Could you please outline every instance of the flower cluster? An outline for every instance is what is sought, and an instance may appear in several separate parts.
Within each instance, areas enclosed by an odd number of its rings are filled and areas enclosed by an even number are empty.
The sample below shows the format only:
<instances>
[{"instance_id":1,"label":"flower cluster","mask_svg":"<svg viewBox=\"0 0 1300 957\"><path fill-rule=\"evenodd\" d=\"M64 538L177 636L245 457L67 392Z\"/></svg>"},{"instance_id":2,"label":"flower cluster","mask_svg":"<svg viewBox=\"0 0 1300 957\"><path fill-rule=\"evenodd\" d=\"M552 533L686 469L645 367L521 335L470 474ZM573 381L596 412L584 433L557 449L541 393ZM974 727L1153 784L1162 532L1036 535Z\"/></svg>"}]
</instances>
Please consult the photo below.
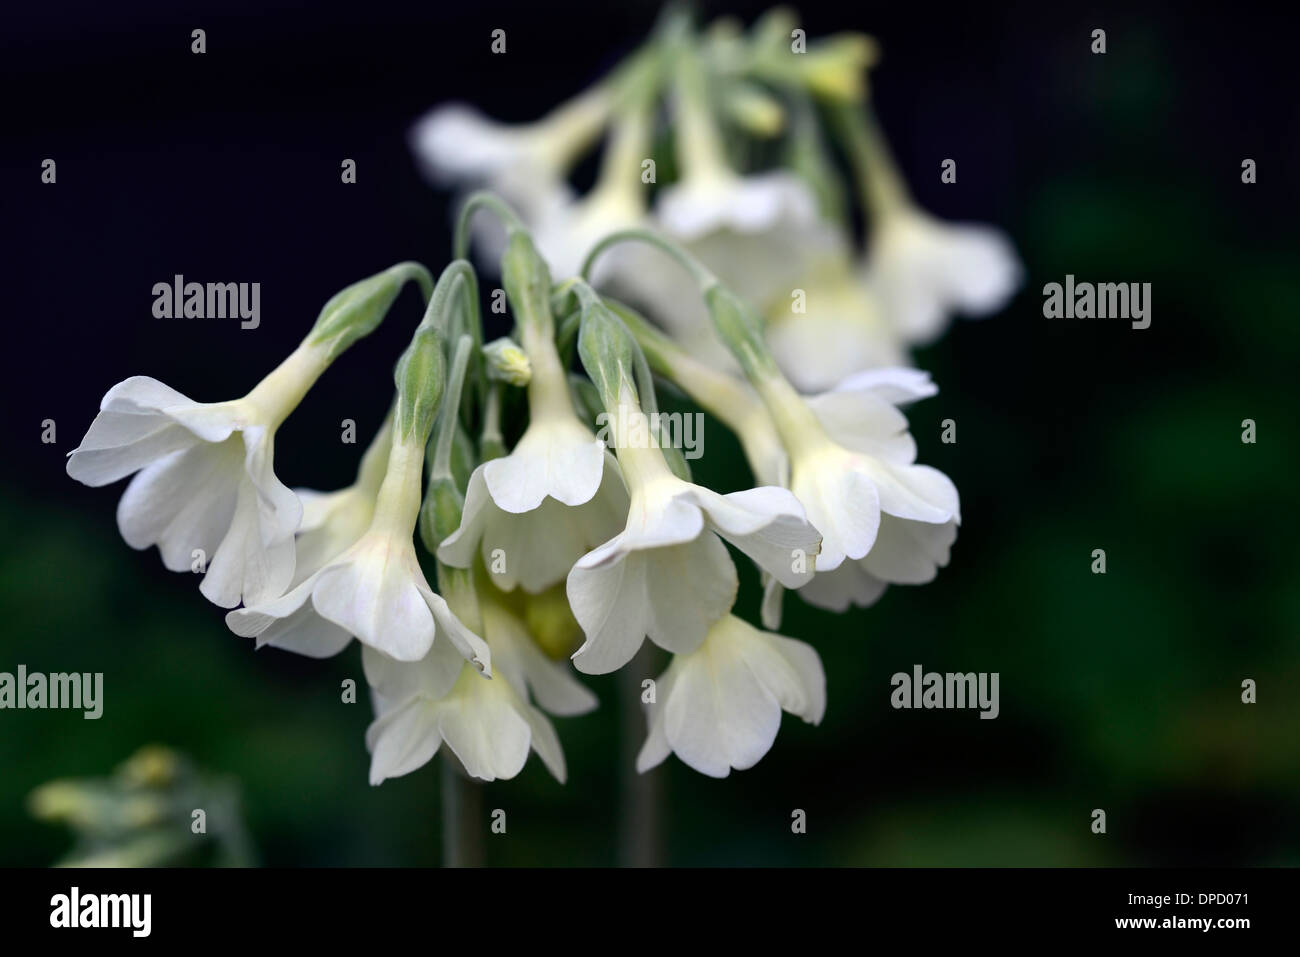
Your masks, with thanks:
<instances>
[{"instance_id":1,"label":"flower cluster","mask_svg":"<svg viewBox=\"0 0 1300 957\"><path fill-rule=\"evenodd\" d=\"M1004 239L990 230L940 225L910 202L865 108L861 74L874 49L866 37L838 37L802 49L785 14L773 14L746 36L724 24L699 34L674 15L608 79L540 121L520 128L493 124L465 107L441 107L416 128L419 156L439 181L487 186L465 200L455 232L456 259L436 279L418 263L402 263L334 295L301 345L242 399L201 404L149 377L114 385L67 469L74 479L101 486L134 474L117 511L122 536L136 549L157 545L169 570L202 573L201 593L223 609L234 634L312 658L337 655L357 639L376 715L366 734L373 784L415 770L445 748L469 776L488 781L517 775L532 750L561 782L567 771L551 718L586 713L597 701L577 676L626 669L649 643L671 656L647 698L648 735L635 763L643 772L671 754L714 777L753 766L772 746L784 711L818 724L826 707L826 679L816 651L778 633L785 589L836 612L877 600L888 584L927 583L947 561L960 518L957 490L943 473L919 463L902 407L937 392L928 374L904 366L906 347L937 335L951 312L994 310L1015 286L1018 266ZM427 309L396 369L393 405L348 488L328 493L287 489L273 473L274 434L312 386L352 343L377 328L408 281L419 285ZM659 418L656 389L668 380L740 438L756 487L725 495L697 483ZM872 221L867 252L854 254L817 116L842 133ZM499 278L515 325L510 338L483 342L478 274L466 256L473 235ZM724 133L786 140L778 168L742 173L731 161ZM677 176L650 200L658 98L668 99ZM756 564L765 583L760 630L737 615L737 556ZM609 129L599 182L587 196L575 199L565 179L572 163ZM792 289L806 299L807 312L789 312Z\"/></svg>"}]
</instances>

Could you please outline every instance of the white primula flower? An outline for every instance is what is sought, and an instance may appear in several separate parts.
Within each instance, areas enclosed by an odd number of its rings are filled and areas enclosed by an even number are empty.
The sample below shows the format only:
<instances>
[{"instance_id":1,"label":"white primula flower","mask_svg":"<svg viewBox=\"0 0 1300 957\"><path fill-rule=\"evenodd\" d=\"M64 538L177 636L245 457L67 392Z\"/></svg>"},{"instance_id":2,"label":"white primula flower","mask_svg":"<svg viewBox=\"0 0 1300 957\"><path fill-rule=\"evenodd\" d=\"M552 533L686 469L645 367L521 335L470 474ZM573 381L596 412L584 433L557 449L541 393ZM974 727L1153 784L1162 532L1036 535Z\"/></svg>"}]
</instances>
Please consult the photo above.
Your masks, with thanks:
<instances>
[{"instance_id":1,"label":"white primula flower","mask_svg":"<svg viewBox=\"0 0 1300 957\"><path fill-rule=\"evenodd\" d=\"M923 584L934 580L939 568L947 566L960 521L953 489L954 510L952 519L942 522L901 518L882 509L877 535L868 553L858 561L845 561L832 571L818 572L812 581L798 590L801 597L812 604L835 611L845 611L851 603L865 608L879 599L889 584ZM873 445L862 431L875 427L882 442L898 425L902 414L880 416L875 421L864 415L859 431L844 428L844 415L852 416L858 403L877 410L881 401L894 407L937 394L937 388L926 372L911 369L871 369L846 378L835 391L847 399L833 400L818 398L813 405L824 410L819 416L826 428L846 443L868 451ZM915 457L915 448L908 434L905 442L898 442L899 433L892 432L895 451L910 462Z\"/></svg>"},{"instance_id":2,"label":"white primula flower","mask_svg":"<svg viewBox=\"0 0 1300 957\"><path fill-rule=\"evenodd\" d=\"M298 499L273 473L273 449L276 430L329 363L325 347L302 345L244 398L218 403L198 403L154 379L138 375L114 386L104 397L99 414L67 464L68 475L90 486L102 486L137 472L118 505L117 518L122 537L135 549L158 545L166 568L175 571L207 570L199 590L222 608L262 601L282 593L294 578L295 557L294 536L303 512Z\"/></svg>"},{"instance_id":3,"label":"white primula flower","mask_svg":"<svg viewBox=\"0 0 1300 957\"><path fill-rule=\"evenodd\" d=\"M675 655L665 673L657 681L656 702L649 707L649 735L637 758L637 769L643 772L659 764L672 752L696 771L717 778L727 777L732 769L750 769L770 750L779 729L783 709L813 724L820 724L826 705L825 675L818 654L805 643L759 630L730 614L712 627L702 645L692 653Z\"/></svg>"},{"instance_id":4,"label":"white primula flower","mask_svg":"<svg viewBox=\"0 0 1300 957\"><path fill-rule=\"evenodd\" d=\"M627 495L617 464L600 440L576 417L569 394L568 386L553 344L525 328L525 344L534 368L529 384L529 425L510 454L478 465L469 481L460 526L439 546L438 559L453 567L468 568L479 552L497 587L509 591L518 584L534 594L562 580L579 556L612 534L627 509Z\"/></svg>"},{"instance_id":5,"label":"white primula flower","mask_svg":"<svg viewBox=\"0 0 1300 957\"><path fill-rule=\"evenodd\" d=\"M421 442L394 443L369 529L355 542L283 596L229 612L226 624L238 635L257 638L258 647L270 645L313 657L328 657L341 651L352 637L400 661L415 661L425 657L436 638L445 636L463 657L487 671L489 664L488 648L449 609L444 599L432 591L418 563L412 538L421 499L421 478L424 453Z\"/></svg>"},{"instance_id":6,"label":"white primula flower","mask_svg":"<svg viewBox=\"0 0 1300 957\"><path fill-rule=\"evenodd\" d=\"M467 104L448 104L430 111L414 125L410 137L411 145L425 174L438 185L474 185L494 189L515 206L529 223L537 221L543 214L571 200L572 192L564 180L572 163L599 134L608 117L610 102L607 90L599 87L580 95L537 122L511 124L494 121Z\"/></svg>"},{"instance_id":7,"label":"white primula flower","mask_svg":"<svg viewBox=\"0 0 1300 957\"><path fill-rule=\"evenodd\" d=\"M916 446L896 402L931 394L936 390L926 374L906 369L870 370L849 378L834 391L804 398L778 378L765 383L767 403L791 458L791 489L803 505L812 524L823 534L822 548L815 565L818 574L836 569L846 560L864 560L877 541L882 514L910 522L940 525L959 522L959 496L953 483L937 469L915 464Z\"/></svg>"},{"instance_id":8,"label":"white primula flower","mask_svg":"<svg viewBox=\"0 0 1300 957\"><path fill-rule=\"evenodd\" d=\"M620 449L620 459L632 493L625 531L581 558L568 576L567 591L572 609L587 639L574 656L575 666L587 673L598 674L616 670L633 658L646 636L662 647L679 654L697 649L710 627L727 614L734 602L737 586L736 570L720 537L730 542L783 583L795 588L809 580L819 539L795 497L786 489L764 487L723 495L675 477L658 449L624 447Z\"/></svg>"},{"instance_id":9,"label":"white primula flower","mask_svg":"<svg viewBox=\"0 0 1300 957\"><path fill-rule=\"evenodd\" d=\"M1011 242L1002 231L983 225L945 223L906 203L888 210L873 228L867 272L879 295L886 315L904 342L920 345L929 344L943 332L952 313L979 317L1001 310L1023 281L1023 270Z\"/></svg>"},{"instance_id":10,"label":"white primula flower","mask_svg":"<svg viewBox=\"0 0 1300 957\"><path fill-rule=\"evenodd\" d=\"M881 303L863 273L853 267L849 251L845 248L798 280L803 312L797 312L790 295L775 300L767 311L766 338L781 369L794 384L803 391L816 392L829 389L849 375L864 369L903 365L906 359L903 343L882 309Z\"/></svg>"},{"instance_id":11,"label":"white primula flower","mask_svg":"<svg viewBox=\"0 0 1300 957\"><path fill-rule=\"evenodd\" d=\"M596 699L564 666L546 658L518 619L500 604L485 600L481 605L484 636L497 666L494 679L487 680L437 648L418 663L401 663L368 648L363 650L363 665L374 694L376 718L366 733L367 745L372 754L370 777L372 785L410 772L426 764L445 742L470 776L487 781L512 778L522 769L531 747L562 784L567 770L557 734L541 710L530 702L530 691L540 707L556 715L577 715L595 708Z\"/></svg>"}]
</instances>

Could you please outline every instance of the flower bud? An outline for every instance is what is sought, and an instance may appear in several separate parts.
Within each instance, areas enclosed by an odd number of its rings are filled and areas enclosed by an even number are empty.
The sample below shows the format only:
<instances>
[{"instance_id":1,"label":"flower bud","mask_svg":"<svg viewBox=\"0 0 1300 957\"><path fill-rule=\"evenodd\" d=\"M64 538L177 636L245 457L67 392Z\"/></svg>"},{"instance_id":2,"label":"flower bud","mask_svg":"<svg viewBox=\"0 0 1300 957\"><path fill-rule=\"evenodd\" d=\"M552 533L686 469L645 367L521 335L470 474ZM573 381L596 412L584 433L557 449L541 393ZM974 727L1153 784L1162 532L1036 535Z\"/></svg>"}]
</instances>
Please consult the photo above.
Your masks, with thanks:
<instances>
[{"instance_id":1,"label":"flower bud","mask_svg":"<svg viewBox=\"0 0 1300 957\"><path fill-rule=\"evenodd\" d=\"M436 553L439 545L457 529L460 523L465 499L451 476L444 476L430 481L420 510L418 524L421 540L430 553Z\"/></svg>"},{"instance_id":2,"label":"flower bud","mask_svg":"<svg viewBox=\"0 0 1300 957\"><path fill-rule=\"evenodd\" d=\"M584 367L599 392L606 410L612 412L617 409L621 391L626 387L635 393L633 345L621 321L602 303L594 297L584 305L578 344L579 353Z\"/></svg>"},{"instance_id":3,"label":"flower bud","mask_svg":"<svg viewBox=\"0 0 1300 957\"><path fill-rule=\"evenodd\" d=\"M518 344L508 337L504 337L483 345L483 353L489 378L515 386L526 386L531 378L531 363L528 356Z\"/></svg>"},{"instance_id":4,"label":"flower bud","mask_svg":"<svg viewBox=\"0 0 1300 957\"><path fill-rule=\"evenodd\" d=\"M431 294L433 282L427 269L415 262L404 262L351 285L334 295L324 306L308 338L309 343L329 343L329 357L334 358L354 342L374 331L383 319L407 281L417 281L426 299Z\"/></svg>"},{"instance_id":5,"label":"flower bud","mask_svg":"<svg viewBox=\"0 0 1300 957\"><path fill-rule=\"evenodd\" d=\"M395 380L398 394L394 424L396 440L414 442L422 446L427 440L439 407L445 380L446 362L440 340L432 325L419 328L397 366Z\"/></svg>"}]
</instances>

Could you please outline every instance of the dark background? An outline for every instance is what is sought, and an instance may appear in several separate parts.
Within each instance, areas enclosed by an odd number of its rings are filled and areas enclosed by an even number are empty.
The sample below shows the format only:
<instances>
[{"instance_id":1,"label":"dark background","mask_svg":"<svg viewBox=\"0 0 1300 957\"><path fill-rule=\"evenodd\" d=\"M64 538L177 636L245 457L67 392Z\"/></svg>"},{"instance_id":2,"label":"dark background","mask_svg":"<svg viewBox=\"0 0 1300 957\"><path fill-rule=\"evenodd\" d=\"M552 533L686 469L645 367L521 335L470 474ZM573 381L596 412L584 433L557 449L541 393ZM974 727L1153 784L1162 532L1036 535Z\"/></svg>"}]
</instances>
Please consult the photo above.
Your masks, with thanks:
<instances>
[{"instance_id":1,"label":"dark background","mask_svg":"<svg viewBox=\"0 0 1300 957\"><path fill-rule=\"evenodd\" d=\"M962 490L964 523L949 568L924 589L893 588L876 608L835 617L788 600L785 633L814 642L827 666L830 709L815 730L787 716L773 751L754 769L716 783L668 760L666 859L679 864L1300 864L1300 728L1296 530L1297 423L1295 22L1247 5L939 7L915 3L801 7L810 38L845 28L873 33L884 53L872 80L882 121L921 204L942 217L996 222L1012 235L1027 266L1026 289L1001 316L963 323L917 359L943 390L910 412L923 461L945 470ZM200 401L242 395L302 337L326 299L344 285L406 258L440 269L449 257L450 198L420 180L404 140L411 120L442 100L469 100L500 119L529 120L599 77L650 30L656 4L329 4L153 2L119 6L47 3L6 8L0 58L5 107L3 164L5 465L0 492L0 671L105 671L106 716L85 722L77 712L0 711L0 864L48 864L69 849L68 832L31 819L24 798L49 778L104 775L142 744L164 741L238 782L259 859L268 864L417 864L439 860L438 776L432 767L374 789L366 785L368 704L340 705L339 681L361 676L357 647L326 663L250 649L187 580L120 542L113 515L123 484L92 491L62 470L109 386L132 374L152 374ZM509 811L509 835L488 841L491 864L614 863L619 765L615 680L593 680L601 710L557 723L570 765L570 783L559 787L534 758L519 779L489 786L484 804ZM383 329L336 364L277 436L277 472L288 485L334 489L351 481L359 448L339 444L339 421L355 418L364 443L389 403L391 367L420 311L408 291ZM1002 716L891 710L889 675L918 663L939 671L999 671ZM1043 319L1040 288L1070 272L1082 280L1152 282L1153 326ZM153 319L151 286L178 273L199 281L261 282L263 324ZM715 427L697 474L727 491L748 482L734 445ZM939 162L958 158L958 185L940 185ZM508 55L489 54L489 32L507 29ZM751 20L761 5L702 5ZM808 835L790 834L791 808L808 811ZM757 619L756 582L748 580L740 610ZM1109 53L1089 53L1092 28L1107 29ZM1089 832L1091 809L1107 809L1108 834ZM943 418L958 421L958 444L939 444ZM342 158L357 160L358 184L340 184ZM39 183L43 158L57 159L57 185ZM1259 682L1259 704L1239 702L1245 677ZM207 30L207 55L190 54L192 28ZM1090 574L1092 549L1107 550L1108 574ZM1244 157L1258 161L1258 184L1240 183ZM1240 442L1242 419L1257 421L1258 444ZM56 420L57 443L40 443L43 419Z\"/></svg>"}]
</instances>

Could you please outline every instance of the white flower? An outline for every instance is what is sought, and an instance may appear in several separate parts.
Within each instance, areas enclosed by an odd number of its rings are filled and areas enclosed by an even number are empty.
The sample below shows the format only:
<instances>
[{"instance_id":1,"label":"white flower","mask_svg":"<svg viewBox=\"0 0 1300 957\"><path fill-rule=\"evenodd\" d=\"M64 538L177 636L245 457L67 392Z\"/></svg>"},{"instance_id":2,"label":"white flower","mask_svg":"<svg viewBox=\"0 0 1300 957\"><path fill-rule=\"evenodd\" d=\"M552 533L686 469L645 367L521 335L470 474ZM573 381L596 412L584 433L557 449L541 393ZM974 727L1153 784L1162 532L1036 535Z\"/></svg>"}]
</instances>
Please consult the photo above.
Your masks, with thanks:
<instances>
[{"instance_id":1,"label":"white flower","mask_svg":"<svg viewBox=\"0 0 1300 957\"><path fill-rule=\"evenodd\" d=\"M561 783L566 779L566 765L558 737L544 714L530 702L530 693L542 708L559 715L577 715L593 709L597 701L563 666L546 658L518 620L498 602L484 600L481 605L484 635L497 668L493 679L486 680L436 646L429 656L416 663L400 663L368 648L362 652L366 674L374 692L376 716L365 737L372 756L370 779L372 784L408 773L430 761L445 741L470 776L488 781L512 778L522 769L531 747Z\"/></svg>"},{"instance_id":2,"label":"white flower","mask_svg":"<svg viewBox=\"0 0 1300 957\"><path fill-rule=\"evenodd\" d=\"M410 142L423 170L436 184L479 185L493 189L515 205L527 222L534 222L554 206L570 201L572 193L564 179L572 162L596 138L609 116L608 92L599 87L579 96L536 122L516 125L496 122L466 104L448 104L428 112L411 130Z\"/></svg>"},{"instance_id":3,"label":"white flower","mask_svg":"<svg viewBox=\"0 0 1300 957\"><path fill-rule=\"evenodd\" d=\"M909 204L902 204L887 211L873 229L868 265L869 277L879 294L886 315L904 342L925 345L941 335L952 313L981 317L1000 310L1023 281L1023 269L1009 240L1002 232L989 226L943 223Z\"/></svg>"},{"instance_id":4,"label":"white flower","mask_svg":"<svg viewBox=\"0 0 1300 957\"><path fill-rule=\"evenodd\" d=\"M824 538L815 568L819 574L837 569L845 559L864 559L877 541L882 513L899 519L937 525L960 521L958 492L952 482L935 468L915 464L916 446L908 430L906 417L895 407L900 395L918 398L935 391L926 374L906 369L870 370L850 378L834 391L804 398L783 382L768 382L768 404L791 458L791 488Z\"/></svg>"},{"instance_id":5,"label":"white flower","mask_svg":"<svg viewBox=\"0 0 1300 957\"><path fill-rule=\"evenodd\" d=\"M784 709L813 724L819 724L826 708L825 675L817 654L808 644L756 629L740 619L729 615L713 626L703 644L692 653L675 655L665 673L657 681L656 702L649 707L649 735L637 758L637 769L643 772L661 763L671 751L698 772L717 778L727 777L731 769L743 770L752 767L772 748Z\"/></svg>"},{"instance_id":6,"label":"white flower","mask_svg":"<svg viewBox=\"0 0 1300 957\"><path fill-rule=\"evenodd\" d=\"M415 661L425 657L438 636L445 635L461 656L487 671L490 656L482 640L462 624L427 583L416 556L412 537L420 502L423 443L394 443L369 529L357 541L281 597L230 612L226 624L238 635L257 638L258 647L270 645L313 657L327 657L340 652L354 635L363 643L401 661Z\"/></svg>"},{"instance_id":7,"label":"white flower","mask_svg":"<svg viewBox=\"0 0 1300 957\"><path fill-rule=\"evenodd\" d=\"M819 542L798 501L788 490L765 486L724 496L675 477L657 449L622 448L619 456L630 485L631 502L624 531L580 559L569 574L566 593L587 640L573 657L578 670L595 674L616 670L632 658L646 636L668 650L685 654L698 648L709 628L731 610L737 589L736 570L719 536L730 542L783 583L792 588L807 582Z\"/></svg>"},{"instance_id":8,"label":"white flower","mask_svg":"<svg viewBox=\"0 0 1300 957\"><path fill-rule=\"evenodd\" d=\"M525 345L534 369L529 384L529 425L510 454L478 465L469 481L460 526L438 548L438 559L453 567L468 568L479 551L496 587L509 591L519 584L534 594L562 580L579 556L614 532L627 507L627 494L616 463L601 441L576 416L553 343L524 329Z\"/></svg>"},{"instance_id":9,"label":"white flower","mask_svg":"<svg viewBox=\"0 0 1300 957\"><path fill-rule=\"evenodd\" d=\"M117 518L122 537L135 549L158 545L166 568L173 571L207 570L199 590L222 608L264 600L282 593L294 578L295 554L293 535L301 519L302 505L273 473L273 449L276 430L328 364L324 347L301 346L244 398L218 403L198 403L152 378L135 376L111 388L83 441L68 459L67 474L88 485L101 487L138 471L119 503Z\"/></svg>"}]
</instances>

